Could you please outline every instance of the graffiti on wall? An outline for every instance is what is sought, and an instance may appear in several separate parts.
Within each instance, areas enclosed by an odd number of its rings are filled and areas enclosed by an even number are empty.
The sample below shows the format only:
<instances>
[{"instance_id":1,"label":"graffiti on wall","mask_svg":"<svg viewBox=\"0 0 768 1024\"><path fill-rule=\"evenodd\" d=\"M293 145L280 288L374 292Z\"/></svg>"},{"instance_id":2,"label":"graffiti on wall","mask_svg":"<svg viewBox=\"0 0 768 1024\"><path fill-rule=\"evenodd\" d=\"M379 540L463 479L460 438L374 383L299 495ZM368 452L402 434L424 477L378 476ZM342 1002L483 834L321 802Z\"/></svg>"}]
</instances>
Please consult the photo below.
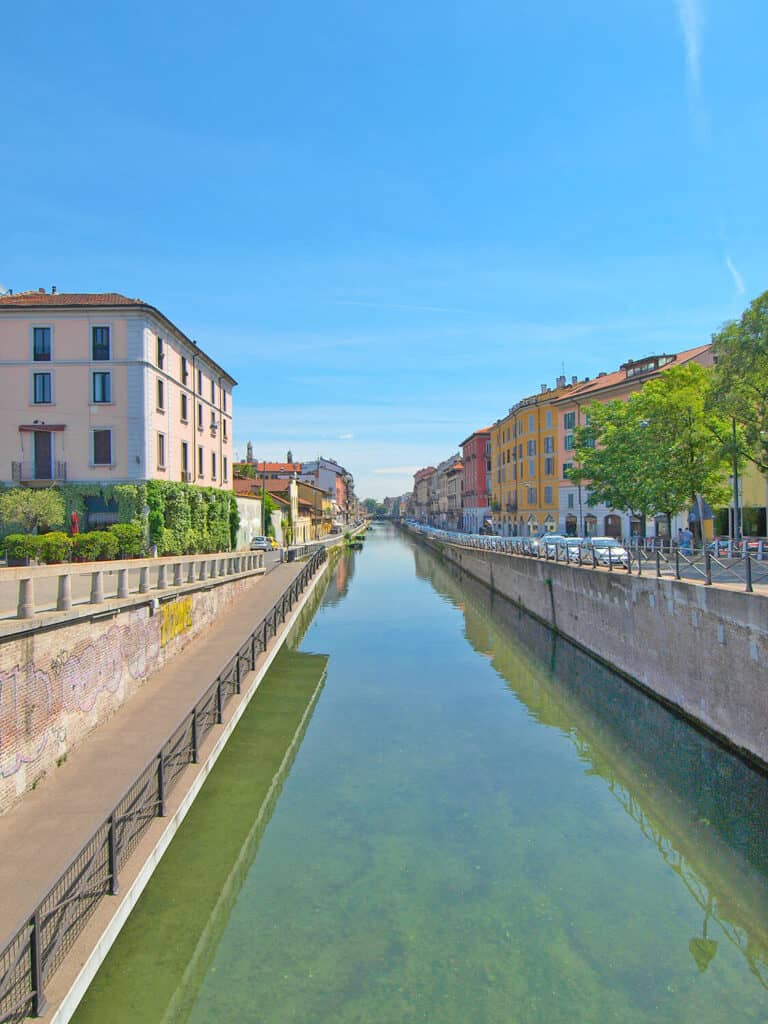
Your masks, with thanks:
<instances>
[{"instance_id":1,"label":"graffiti on wall","mask_svg":"<svg viewBox=\"0 0 768 1024\"><path fill-rule=\"evenodd\" d=\"M169 641L182 634L191 630L193 624L192 609L192 597L184 597L163 605L160 611L160 646L165 647Z\"/></svg>"}]
</instances>

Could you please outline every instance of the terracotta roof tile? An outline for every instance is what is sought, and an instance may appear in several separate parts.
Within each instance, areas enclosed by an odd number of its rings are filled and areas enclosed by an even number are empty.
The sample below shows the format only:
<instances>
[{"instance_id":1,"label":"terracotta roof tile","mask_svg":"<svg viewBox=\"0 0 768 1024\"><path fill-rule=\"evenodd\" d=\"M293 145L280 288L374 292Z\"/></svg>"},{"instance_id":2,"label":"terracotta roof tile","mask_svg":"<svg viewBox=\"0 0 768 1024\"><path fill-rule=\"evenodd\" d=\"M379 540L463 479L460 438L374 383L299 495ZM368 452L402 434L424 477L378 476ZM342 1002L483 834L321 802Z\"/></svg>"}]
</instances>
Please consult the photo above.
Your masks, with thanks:
<instances>
[{"instance_id":1,"label":"terracotta roof tile","mask_svg":"<svg viewBox=\"0 0 768 1024\"><path fill-rule=\"evenodd\" d=\"M710 344L705 344L676 354L672 360L659 369L651 371L633 378L628 378L624 368L579 383L568 388L558 397L559 401L566 402L572 399L582 398L630 381L644 382L670 367L682 365L704 353L710 348Z\"/></svg>"},{"instance_id":2,"label":"terracotta roof tile","mask_svg":"<svg viewBox=\"0 0 768 1024\"><path fill-rule=\"evenodd\" d=\"M0 296L0 307L13 306L27 307L32 306L56 306L60 307L77 306L141 306L148 305L143 300L129 298L119 293L52 293L37 291L29 291L19 293Z\"/></svg>"}]
</instances>

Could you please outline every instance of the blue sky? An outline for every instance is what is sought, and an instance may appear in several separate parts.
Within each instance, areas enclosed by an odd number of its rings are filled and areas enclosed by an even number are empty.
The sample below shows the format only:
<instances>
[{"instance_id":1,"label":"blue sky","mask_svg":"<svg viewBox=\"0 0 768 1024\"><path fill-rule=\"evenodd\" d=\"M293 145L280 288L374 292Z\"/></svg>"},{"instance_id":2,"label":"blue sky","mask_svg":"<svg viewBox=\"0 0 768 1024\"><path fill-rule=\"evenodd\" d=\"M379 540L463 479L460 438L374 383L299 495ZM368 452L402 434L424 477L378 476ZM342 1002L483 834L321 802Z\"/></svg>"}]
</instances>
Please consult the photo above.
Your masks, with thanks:
<instances>
[{"instance_id":1,"label":"blue sky","mask_svg":"<svg viewBox=\"0 0 768 1024\"><path fill-rule=\"evenodd\" d=\"M766 0L551 0L545 5L505 0L235 3L220 5L167 3L74 3L33 3L6 9L0 34L0 283L15 290L55 285L62 291L119 291L157 305L237 377L235 447L242 453L249 438L259 456L335 457L353 471L360 496L395 494L408 488L414 468L450 455L462 438L561 373L591 376L633 357L697 345L768 286L768 77L765 70Z\"/></svg>"}]
</instances>

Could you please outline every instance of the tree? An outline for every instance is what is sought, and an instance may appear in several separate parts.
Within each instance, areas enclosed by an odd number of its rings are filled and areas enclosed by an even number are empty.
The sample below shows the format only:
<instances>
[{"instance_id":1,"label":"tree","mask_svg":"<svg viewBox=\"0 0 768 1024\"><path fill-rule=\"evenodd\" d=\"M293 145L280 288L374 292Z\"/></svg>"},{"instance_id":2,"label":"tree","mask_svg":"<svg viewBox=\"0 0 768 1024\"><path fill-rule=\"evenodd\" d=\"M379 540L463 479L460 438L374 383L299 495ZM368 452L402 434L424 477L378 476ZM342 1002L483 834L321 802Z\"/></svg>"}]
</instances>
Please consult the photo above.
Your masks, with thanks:
<instances>
[{"instance_id":1,"label":"tree","mask_svg":"<svg viewBox=\"0 0 768 1024\"><path fill-rule=\"evenodd\" d=\"M272 496L264 487L262 487L260 497L262 502L263 512L264 530L267 537L274 537L274 527L272 519L272 513L277 510L277 505Z\"/></svg>"},{"instance_id":2,"label":"tree","mask_svg":"<svg viewBox=\"0 0 768 1024\"><path fill-rule=\"evenodd\" d=\"M645 516L665 514L669 523L673 515L684 508L697 505L700 497L713 506L727 501L727 451L722 440L727 431L727 422L708 407L712 373L698 364L690 363L667 370L657 378L648 382L625 402L597 403L589 407L589 425L577 431L577 456L581 465L569 475L576 480L589 482L589 504L601 503Z\"/></svg>"},{"instance_id":3,"label":"tree","mask_svg":"<svg viewBox=\"0 0 768 1024\"><path fill-rule=\"evenodd\" d=\"M739 451L764 473L768 473L768 290L752 302L739 321L730 322L712 337L713 351L716 361L713 384L710 397L711 406L722 415L734 418L740 429Z\"/></svg>"},{"instance_id":4,"label":"tree","mask_svg":"<svg viewBox=\"0 0 768 1024\"><path fill-rule=\"evenodd\" d=\"M63 525L65 518L65 504L61 495L53 488L34 489L14 488L0 494L0 519L4 524L19 523L27 533L42 532L49 527Z\"/></svg>"},{"instance_id":5,"label":"tree","mask_svg":"<svg viewBox=\"0 0 768 1024\"><path fill-rule=\"evenodd\" d=\"M374 515L376 512L378 507L378 503L375 499L371 498L367 498L363 501L363 505L369 515Z\"/></svg>"}]
</instances>

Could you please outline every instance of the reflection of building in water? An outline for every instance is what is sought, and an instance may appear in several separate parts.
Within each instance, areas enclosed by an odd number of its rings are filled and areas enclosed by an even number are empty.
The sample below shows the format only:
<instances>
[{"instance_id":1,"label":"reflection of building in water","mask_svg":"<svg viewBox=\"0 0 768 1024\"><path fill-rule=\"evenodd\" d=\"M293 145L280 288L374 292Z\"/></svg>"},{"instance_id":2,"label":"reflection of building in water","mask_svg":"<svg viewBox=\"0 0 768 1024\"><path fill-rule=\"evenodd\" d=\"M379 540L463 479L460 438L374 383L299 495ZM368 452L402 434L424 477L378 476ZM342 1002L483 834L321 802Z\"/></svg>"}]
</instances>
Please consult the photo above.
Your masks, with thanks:
<instances>
[{"instance_id":1,"label":"reflection of building in water","mask_svg":"<svg viewBox=\"0 0 768 1024\"><path fill-rule=\"evenodd\" d=\"M537 721L559 730L570 739L591 774L602 777L617 800L678 877L702 911L702 935L692 937L688 948L699 970L705 970L717 950L717 940L728 941L742 953L755 977L768 989L768 781L765 777L508 601L417 544L413 549L417 576L430 580L435 589L464 613L466 636L475 649L490 654L495 668Z\"/></svg>"},{"instance_id":2,"label":"reflection of building in water","mask_svg":"<svg viewBox=\"0 0 768 1024\"><path fill-rule=\"evenodd\" d=\"M355 550L342 553L336 566L326 594L324 603L333 605L339 603L347 594L352 579L354 575L356 554Z\"/></svg>"}]
</instances>

